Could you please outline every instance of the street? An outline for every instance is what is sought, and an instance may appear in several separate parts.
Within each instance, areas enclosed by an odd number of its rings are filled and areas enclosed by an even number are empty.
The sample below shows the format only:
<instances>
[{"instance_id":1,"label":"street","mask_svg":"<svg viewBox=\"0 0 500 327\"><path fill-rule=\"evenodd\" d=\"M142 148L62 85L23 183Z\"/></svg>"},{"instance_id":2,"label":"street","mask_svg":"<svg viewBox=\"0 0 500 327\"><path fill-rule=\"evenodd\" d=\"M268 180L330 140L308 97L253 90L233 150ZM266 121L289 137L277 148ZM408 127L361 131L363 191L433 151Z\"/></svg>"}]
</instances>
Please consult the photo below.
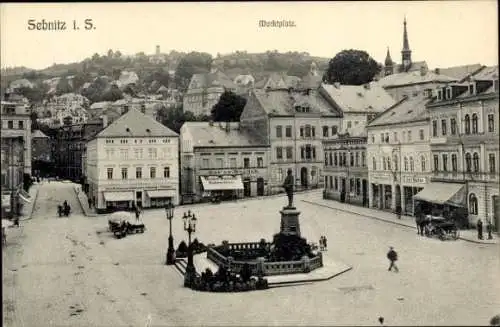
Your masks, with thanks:
<instances>
[{"instance_id":1,"label":"street","mask_svg":"<svg viewBox=\"0 0 500 327\"><path fill-rule=\"evenodd\" d=\"M182 287L182 277L172 266L164 266L168 234L168 222L162 209L144 210L142 218L148 228L144 234L131 235L119 240L107 231L107 216L84 217L71 183L52 182L41 185L32 219L22 222L20 230L8 230L8 245L3 250L3 326L143 326L150 320L151 326L172 325L377 325L379 316L385 317L385 325L487 325L491 317L500 313L500 285L497 280L500 269L500 245L485 245L466 242L461 240L445 242L416 235L415 231L379 221L302 202L321 197L321 191L295 195L295 205L301 213L300 219L302 236L317 243L321 235L328 237L328 250L325 254L353 266L352 270L332 280L302 286L277 288L264 291L228 294L195 292ZM279 211L286 203L286 196L218 204L195 205L176 208L172 224L175 247L188 237L182 226L182 214L190 208L199 220L195 236L204 243L270 240L279 230L280 219ZM387 271L389 263L385 255L391 245L399 254L399 273ZM57 218L56 204L68 201L73 209L70 218Z\"/></svg>"}]
</instances>

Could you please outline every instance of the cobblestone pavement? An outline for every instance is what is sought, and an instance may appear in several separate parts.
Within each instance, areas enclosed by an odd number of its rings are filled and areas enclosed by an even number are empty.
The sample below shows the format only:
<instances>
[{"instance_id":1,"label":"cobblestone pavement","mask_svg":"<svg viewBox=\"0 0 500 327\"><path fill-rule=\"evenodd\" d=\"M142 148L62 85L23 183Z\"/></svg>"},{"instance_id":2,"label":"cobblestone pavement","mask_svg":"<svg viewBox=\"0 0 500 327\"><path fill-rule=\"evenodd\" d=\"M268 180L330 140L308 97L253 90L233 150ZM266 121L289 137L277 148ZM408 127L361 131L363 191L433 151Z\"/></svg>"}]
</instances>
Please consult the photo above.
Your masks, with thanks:
<instances>
[{"instance_id":1,"label":"cobblestone pavement","mask_svg":"<svg viewBox=\"0 0 500 327\"><path fill-rule=\"evenodd\" d=\"M173 267L164 265L169 225L162 209L145 211L142 218L147 226L146 232L117 240L107 230L106 216L84 217L71 184L52 183L41 186L33 218L25 223L22 234L15 236L3 254L4 273L3 277L4 321L5 326L93 325L120 326L145 324L149 318L152 325L211 325L215 326L248 325L377 325L379 316L384 316L386 325L486 325L491 317L500 312L500 286L498 281L500 246L469 243L461 240L445 242L418 236L414 230L300 201L315 196L308 194L297 195L296 206L301 212L301 233L310 241L316 242L322 234L328 237L328 255L352 266L353 270L331 280L304 286L279 288L266 291L229 294L193 292L182 287L182 278ZM286 202L284 197L226 203L178 207L172 224L175 244L187 239L180 217L185 209L193 208L199 221L195 236L205 243L256 241L263 237L269 240L279 229L279 211ZM399 254L399 273L388 272L386 254L389 246L394 246ZM55 217L57 201L63 202L66 196L75 212L69 219Z\"/></svg>"}]
</instances>

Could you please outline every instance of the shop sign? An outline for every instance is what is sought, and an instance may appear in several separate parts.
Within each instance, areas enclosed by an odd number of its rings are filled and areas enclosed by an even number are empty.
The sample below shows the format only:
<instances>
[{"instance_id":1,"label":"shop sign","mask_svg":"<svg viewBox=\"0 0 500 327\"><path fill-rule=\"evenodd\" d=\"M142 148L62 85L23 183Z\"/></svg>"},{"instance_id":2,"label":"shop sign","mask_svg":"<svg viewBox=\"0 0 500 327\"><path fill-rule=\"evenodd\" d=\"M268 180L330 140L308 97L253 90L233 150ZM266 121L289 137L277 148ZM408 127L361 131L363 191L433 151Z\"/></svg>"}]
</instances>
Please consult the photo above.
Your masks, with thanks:
<instances>
[{"instance_id":1,"label":"shop sign","mask_svg":"<svg viewBox=\"0 0 500 327\"><path fill-rule=\"evenodd\" d=\"M112 184L102 185L105 187L99 188L99 191L103 191L124 190L147 189L153 190L160 189L176 189L175 184L171 183L165 184L143 183L136 183L132 184Z\"/></svg>"},{"instance_id":2,"label":"shop sign","mask_svg":"<svg viewBox=\"0 0 500 327\"><path fill-rule=\"evenodd\" d=\"M374 182L378 182L382 181L385 182L390 182L393 180L392 175L384 174L370 174L369 176L371 181Z\"/></svg>"},{"instance_id":3,"label":"shop sign","mask_svg":"<svg viewBox=\"0 0 500 327\"><path fill-rule=\"evenodd\" d=\"M427 179L426 177L418 176L403 176L403 183L406 184L427 184Z\"/></svg>"},{"instance_id":4,"label":"shop sign","mask_svg":"<svg viewBox=\"0 0 500 327\"><path fill-rule=\"evenodd\" d=\"M220 176L229 175L253 175L258 174L259 170L257 169L220 169L218 170L212 170L210 171L210 175L216 175Z\"/></svg>"}]
</instances>

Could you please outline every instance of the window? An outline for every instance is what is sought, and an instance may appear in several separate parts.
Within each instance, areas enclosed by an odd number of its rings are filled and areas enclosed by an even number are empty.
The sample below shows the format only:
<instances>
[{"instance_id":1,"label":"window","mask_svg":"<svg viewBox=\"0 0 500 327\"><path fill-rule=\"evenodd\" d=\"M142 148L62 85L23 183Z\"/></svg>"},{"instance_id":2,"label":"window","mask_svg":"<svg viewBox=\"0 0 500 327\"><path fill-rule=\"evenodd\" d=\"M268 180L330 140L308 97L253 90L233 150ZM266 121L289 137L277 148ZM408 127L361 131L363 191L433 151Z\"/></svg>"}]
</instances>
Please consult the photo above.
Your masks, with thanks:
<instances>
[{"instance_id":1,"label":"window","mask_svg":"<svg viewBox=\"0 0 500 327\"><path fill-rule=\"evenodd\" d=\"M136 167L136 179L141 179L142 177L142 168L140 167Z\"/></svg>"},{"instance_id":2,"label":"window","mask_svg":"<svg viewBox=\"0 0 500 327\"><path fill-rule=\"evenodd\" d=\"M216 158L215 161L215 168L222 169L223 167L223 158Z\"/></svg>"},{"instance_id":3,"label":"window","mask_svg":"<svg viewBox=\"0 0 500 327\"><path fill-rule=\"evenodd\" d=\"M334 157L334 166L338 166L338 156L337 152L335 152Z\"/></svg>"},{"instance_id":4,"label":"window","mask_svg":"<svg viewBox=\"0 0 500 327\"><path fill-rule=\"evenodd\" d=\"M421 129L419 131L419 138L420 140L424 140L424 131L425 130Z\"/></svg>"},{"instance_id":5,"label":"window","mask_svg":"<svg viewBox=\"0 0 500 327\"><path fill-rule=\"evenodd\" d=\"M283 158L283 148L281 147L277 147L276 150L276 156L278 160L284 159Z\"/></svg>"},{"instance_id":6,"label":"window","mask_svg":"<svg viewBox=\"0 0 500 327\"><path fill-rule=\"evenodd\" d=\"M125 168L121 168L121 171L122 179L128 179L128 169L124 167Z\"/></svg>"},{"instance_id":7,"label":"window","mask_svg":"<svg viewBox=\"0 0 500 327\"><path fill-rule=\"evenodd\" d=\"M393 138L396 143L398 140L398 133L396 132L393 133Z\"/></svg>"},{"instance_id":8,"label":"window","mask_svg":"<svg viewBox=\"0 0 500 327\"><path fill-rule=\"evenodd\" d=\"M113 168L107 168L107 179L113 179Z\"/></svg>"},{"instance_id":9,"label":"window","mask_svg":"<svg viewBox=\"0 0 500 327\"><path fill-rule=\"evenodd\" d=\"M304 137L304 128L302 127L300 127L300 137Z\"/></svg>"},{"instance_id":10,"label":"window","mask_svg":"<svg viewBox=\"0 0 500 327\"><path fill-rule=\"evenodd\" d=\"M360 153L356 152L355 157L355 166L359 167L359 154Z\"/></svg>"},{"instance_id":11,"label":"window","mask_svg":"<svg viewBox=\"0 0 500 327\"><path fill-rule=\"evenodd\" d=\"M473 155L473 164L474 172L479 172L479 156L477 152L476 151Z\"/></svg>"},{"instance_id":12,"label":"window","mask_svg":"<svg viewBox=\"0 0 500 327\"><path fill-rule=\"evenodd\" d=\"M452 167L452 171L454 172L458 171L457 159L457 155L456 154L452 154L451 157Z\"/></svg>"},{"instance_id":13,"label":"window","mask_svg":"<svg viewBox=\"0 0 500 327\"><path fill-rule=\"evenodd\" d=\"M250 168L250 158L244 158L244 168Z\"/></svg>"},{"instance_id":14,"label":"window","mask_svg":"<svg viewBox=\"0 0 500 327\"><path fill-rule=\"evenodd\" d=\"M337 190L338 190L338 177L335 177L334 180L334 189Z\"/></svg>"},{"instance_id":15,"label":"window","mask_svg":"<svg viewBox=\"0 0 500 327\"><path fill-rule=\"evenodd\" d=\"M384 133L381 133L380 135L381 143L384 143L385 137L384 138Z\"/></svg>"},{"instance_id":16,"label":"window","mask_svg":"<svg viewBox=\"0 0 500 327\"><path fill-rule=\"evenodd\" d=\"M443 169L442 169L445 173L447 170L447 161L448 157L447 154L443 154L442 157L443 165Z\"/></svg>"},{"instance_id":17,"label":"window","mask_svg":"<svg viewBox=\"0 0 500 327\"><path fill-rule=\"evenodd\" d=\"M494 132L494 114L488 114L488 132Z\"/></svg>"},{"instance_id":18,"label":"window","mask_svg":"<svg viewBox=\"0 0 500 327\"><path fill-rule=\"evenodd\" d=\"M276 126L276 137L281 138L282 138L282 126Z\"/></svg>"},{"instance_id":19,"label":"window","mask_svg":"<svg viewBox=\"0 0 500 327\"><path fill-rule=\"evenodd\" d=\"M496 164L495 155L494 153L490 153L489 156L489 169L490 173L495 173L496 171Z\"/></svg>"},{"instance_id":20,"label":"window","mask_svg":"<svg viewBox=\"0 0 500 327\"><path fill-rule=\"evenodd\" d=\"M235 158L230 158L229 160L230 168L237 168L237 159Z\"/></svg>"},{"instance_id":21,"label":"window","mask_svg":"<svg viewBox=\"0 0 500 327\"><path fill-rule=\"evenodd\" d=\"M156 178L156 167L150 167L150 178L152 179Z\"/></svg>"},{"instance_id":22,"label":"window","mask_svg":"<svg viewBox=\"0 0 500 327\"><path fill-rule=\"evenodd\" d=\"M456 133L456 120L455 118L451 118L450 121L450 129L451 135L455 135Z\"/></svg>"},{"instance_id":23,"label":"window","mask_svg":"<svg viewBox=\"0 0 500 327\"><path fill-rule=\"evenodd\" d=\"M350 166L353 167L354 165L354 154L350 152L349 151L350 157Z\"/></svg>"},{"instance_id":24,"label":"window","mask_svg":"<svg viewBox=\"0 0 500 327\"><path fill-rule=\"evenodd\" d=\"M475 215L479 214L478 213L478 205L477 196L476 198L475 194L471 193L469 196L469 213Z\"/></svg>"},{"instance_id":25,"label":"window","mask_svg":"<svg viewBox=\"0 0 500 327\"><path fill-rule=\"evenodd\" d=\"M170 178L170 168L168 167L164 167L163 172L164 179L165 178Z\"/></svg>"},{"instance_id":26,"label":"window","mask_svg":"<svg viewBox=\"0 0 500 327\"><path fill-rule=\"evenodd\" d=\"M361 193L361 183L359 178L357 179L356 180L356 195L358 195L358 197Z\"/></svg>"},{"instance_id":27,"label":"window","mask_svg":"<svg viewBox=\"0 0 500 327\"><path fill-rule=\"evenodd\" d=\"M437 137L437 122L438 121L434 120L432 122L432 133L433 137Z\"/></svg>"},{"instance_id":28,"label":"window","mask_svg":"<svg viewBox=\"0 0 500 327\"><path fill-rule=\"evenodd\" d=\"M407 132L407 138L408 142L411 142L412 140L412 134L410 130Z\"/></svg>"},{"instance_id":29,"label":"window","mask_svg":"<svg viewBox=\"0 0 500 327\"><path fill-rule=\"evenodd\" d=\"M311 137L311 127L310 125L306 125L305 128L305 137Z\"/></svg>"},{"instance_id":30,"label":"window","mask_svg":"<svg viewBox=\"0 0 500 327\"><path fill-rule=\"evenodd\" d=\"M120 153L121 159L126 160L128 160L128 149L121 149Z\"/></svg>"},{"instance_id":31,"label":"window","mask_svg":"<svg viewBox=\"0 0 500 327\"><path fill-rule=\"evenodd\" d=\"M259 168L263 168L264 164L263 166L263 158L261 157L257 157L257 167Z\"/></svg>"},{"instance_id":32,"label":"window","mask_svg":"<svg viewBox=\"0 0 500 327\"><path fill-rule=\"evenodd\" d=\"M385 136L385 142L389 143L390 139L389 138L389 133L386 133Z\"/></svg>"},{"instance_id":33,"label":"window","mask_svg":"<svg viewBox=\"0 0 500 327\"><path fill-rule=\"evenodd\" d=\"M286 158L288 159L292 159L293 155L293 147L287 147L286 150Z\"/></svg>"},{"instance_id":34,"label":"window","mask_svg":"<svg viewBox=\"0 0 500 327\"><path fill-rule=\"evenodd\" d=\"M282 182L284 177L283 176L283 170L282 168L278 168L277 170L277 174L276 175L277 179L280 183Z\"/></svg>"},{"instance_id":35,"label":"window","mask_svg":"<svg viewBox=\"0 0 500 327\"><path fill-rule=\"evenodd\" d=\"M406 157L404 157L404 170L407 171L408 171L408 158Z\"/></svg>"},{"instance_id":36,"label":"window","mask_svg":"<svg viewBox=\"0 0 500 327\"><path fill-rule=\"evenodd\" d=\"M391 158L389 157L386 158L387 162L387 170L391 170Z\"/></svg>"},{"instance_id":37,"label":"window","mask_svg":"<svg viewBox=\"0 0 500 327\"><path fill-rule=\"evenodd\" d=\"M470 153L466 153L465 160L466 158L466 170L467 172L471 172L472 161L471 158L472 158Z\"/></svg>"},{"instance_id":38,"label":"window","mask_svg":"<svg viewBox=\"0 0 500 327\"><path fill-rule=\"evenodd\" d=\"M329 187L332 188L333 188L333 176L329 176Z\"/></svg>"},{"instance_id":39,"label":"window","mask_svg":"<svg viewBox=\"0 0 500 327\"><path fill-rule=\"evenodd\" d=\"M413 173L414 169L414 161L413 157L410 157L410 171L412 171Z\"/></svg>"},{"instance_id":40,"label":"window","mask_svg":"<svg viewBox=\"0 0 500 327\"><path fill-rule=\"evenodd\" d=\"M208 158L204 158L203 160L202 158L202 168L206 169L210 168L209 161L209 159Z\"/></svg>"},{"instance_id":41,"label":"window","mask_svg":"<svg viewBox=\"0 0 500 327\"><path fill-rule=\"evenodd\" d=\"M384 156L382 159L382 169L385 170L387 169L386 160L386 159Z\"/></svg>"},{"instance_id":42,"label":"window","mask_svg":"<svg viewBox=\"0 0 500 327\"><path fill-rule=\"evenodd\" d=\"M24 129L24 121L18 121L18 129Z\"/></svg>"},{"instance_id":43,"label":"window","mask_svg":"<svg viewBox=\"0 0 500 327\"><path fill-rule=\"evenodd\" d=\"M447 128L446 119L442 119L441 122L441 128L442 134L443 136L447 134Z\"/></svg>"},{"instance_id":44,"label":"window","mask_svg":"<svg viewBox=\"0 0 500 327\"><path fill-rule=\"evenodd\" d=\"M426 161L425 156L421 156L420 160L421 162L421 171L424 172L426 171Z\"/></svg>"},{"instance_id":45,"label":"window","mask_svg":"<svg viewBox=\"0 0 500 327\"><path fill-rule=\"evenodd\" d=\"M406 139L406 131L403 131L402 134L402 141L405 141Z\"/></svg>"},{"instance_id":46,"label":"window","mask_svg":"<svg viewBox=\"0 0 500 327\"><path fill-rule=\"evenodd\" d=\"M438 155L434 155L433 157L434 161L434 171L438 171L439 169L439 159Z\"/></svg>"},{"instance_id":47,"label":"window","mask_svg":"<svg viewBox=\"0 0 500 327\"><path fill-rule=\"evenodd\" d=\"M286 125L285 131L285 135L287 138L291 138L292 136L292 126L288 125L287 127Z\"/></svg>"},{"instance_id":48,"label":"window","mask_svg":"<svg viewBox=\"0 0 500 327\"><path fill-rule=\"evenodd\" d=\"M399 170L398 169L398 163L399 159L398 161L398 156L394 156L393 161L395 171Z\"/></svg>"},{"instance_id":49,"label":"window","mask_svg":"<svg viewBox=\"0 0 500 327\"><path fill-rule=\"evenodd\" d=\"M8 129L13 129L14 128L13 125L13 121L8 121Z\"/></svg>"},{"instance_id":50,"label":"window","mask_svg":"<svg viewBox=\"0 0 500 327\"><path fill-rule=\"evenodd\" d=\"M153 150L154 150L153 148L149 148L148 151L148 159L153 159Z\"/></svg>"},{"instance_id":51,"label":"window","mask_svg":"<svg viewBox=\"0 0 500 327\"><path fill-rule=\"evenodd\" d=\"M470 116L467 114L464 119L464 124L465 134L470 134Z\"/></svg>"},{"instance_id":52,"label":"window","mask_svg":"<svg viewBox=\"0 0 500 327\"><path fill-rule=\"evenodd\" d=\"M361 163L362 167L365 167L366 165L366 159L365 154L363 151L361 154Z\"/></svg>"},{"instance_id":53,"label":"window","mask_svg":"<svg viewBox=\"0 0 500 327\"><path fill-rule=\"evenodd\" d=\"M350 121L347 122L347 127L348 129L352 127L352 122Z\"/></svg>"},{"instance_id":54,"label":"window","mask_svg":"<svg viewBox=\"0 0 500 327\"><path fill-rule=\"evenodd\" d=\"M354 179L352 178L350 178L349 183L349 193L352 193L354 189Z\"/></svg>"},{"instance_id":55,"label":"window","mask_svg":"<svg viewBox=\"0 0 500 327\"><path fill-rule=\"evenodd\" d=\"M331 133L332 136L337 134L337 126L332 126L331 129L332 130Z\"/></svg>"},{"instance_id":56,"label":"window","mask_svg":"<svg viewBox=\"0 0 500 327\"><path fill-rule=\"evenodd\" d=\"M478 132L478 119L477 114L474 113L472 116L472 134L477 134Z\"/></svg>"},{"instance_id":57,"label":"window","mask_svg":"<svg viewBox=\"0 0 500 327\"><path fill-rule=\"evenodd\" d=\"M376 170L377 168L376 161L376 157L373 157L372 160L372 164L373 170Z\"/></svg>"},{"instance_id":58,"label":"window","mask_svg":"<svg viewBox=\"0 0 500 327\"><path fill-rule=\"evenodd\" d=\"M313 138L315 138L315 128L313 125L311 129L312 137Z\"/></svg>"},{"instance_id":59,"label":"window","mask_svg":"<svg viewBox=\"0 0 500 327\"><path fill-rule=\"evenodd\" d=\"M328 134L329 130L328 126L323 126L323 137L328 137Z\"/></svg>"}]
</instances>

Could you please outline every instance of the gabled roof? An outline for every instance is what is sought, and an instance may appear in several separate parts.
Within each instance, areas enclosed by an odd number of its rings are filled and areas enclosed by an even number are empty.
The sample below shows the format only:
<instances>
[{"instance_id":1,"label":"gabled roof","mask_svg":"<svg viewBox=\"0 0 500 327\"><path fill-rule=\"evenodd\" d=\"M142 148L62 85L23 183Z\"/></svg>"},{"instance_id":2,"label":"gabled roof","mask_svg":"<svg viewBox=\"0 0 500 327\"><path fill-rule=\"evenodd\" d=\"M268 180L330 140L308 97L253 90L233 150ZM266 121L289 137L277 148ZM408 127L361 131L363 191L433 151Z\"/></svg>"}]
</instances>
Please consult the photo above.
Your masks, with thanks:
<instances>
[{"instance_id":1,"label":"gabled roof","mask_svg":"<svg viewBox=\"0 0 500 327\"><path fill-rule=\"evenodd\" d=\"M475 74L471 77L475 80L491 80L498 79L499 77L498 70L498 66L487 66L489 67L485 67L480 71L476 74Z\"/></svg>"},{"instance_id":2,"label":"gabled roof","mask_svg":"<svg viewBox=\"0 0 500 327\"><path fill-rule=\"evenodd\" d=\"M344 112L372 112L377 113L385 110L395 104L395 100L376 82L372 82L368 84L369 88L362 85L338 85L322 84L321 87L339 107Z\"/></svg>"},{"instance_id":3,"label":"gabled roof","mask_svg":"<svg viewBox=\"0 0 500 327\"><path fill-rule=\"evenodd\" d=\"M222 147L255 146L266 146L244 130L238 128L239 123L229 123L229 131L226 131L226 122L218 123L220 122L213 122L212 127L209 122L185 122L182 128L191 135L193 142L193 147L214 147L218 146Z\"/></svg>"},{"instance_id":4,"label":"gabled roof","mask_svg":"<svg viewBox=\"0 0 500 327\"><path fill-rule=\"evenodd\" d=\"M474 64L470 65L467 65L457 66L445 68L439 68L435 70L435 73L438 73L439 75L443 75L454 78L459 81L460 81L468 77L473 75L484 68L485 67L480 64Z\"/></svg>"},{"instance_id":5,"label":"gabled roof","mask_svg":"<svg viewBox=\"0 0 500 327\"><path fill-rule=\"evenodd\" d=\"M48 136L43 133L43 132L39 130L36 130L32 132L32 138L49 138Z\"/></svg>"},{"instance_id":6,"label":"gabled roof","mask_svg":"<svg viewBox=\"0 0 500 327\"><path fill-rule=\"evenodd\" d=\"M407 97L373 119L368 125L369 127L378 126L390 125L394 124L407 123L415 121L420 121L429 117L426 105L431 99L421 94L415 97L409 98Z\"/></svg>"},{"instance_id":7,"label":"gabled roof","mask_svg":"<svg viewBox=\"0 0 500 327\"><path fill-rule=\"evenodd\" d=\"M155 137L178 136L178 134L168 128L150 117L134 109L130 109L130 110L100 132L97 136L98 137Z\"/></svg>"},{"instance_id":8,"label":"gabled roof","mask_svg":"<svg viewBox=\"0 0 500 327\"><path fill-rule=\"evenodd\" d=\"M379 85L385 88L406 85L417 84L430 83L434 83L438 82L445 83L456 81L458 79L447 76L429 71L425 72L427 73L422 75L420 71L409 71L411 72L406 72L389 75L382 78L378 81Z\"/></svg>"},{"instance_id":9,"label":"gabled roof","mask_svg":"<svg viewBox=\"0 0 500 327\"><path fill-rule=\"evenodd\" d=\"M286 90L274 90L270 91L256 90L253 93L261 107L265 110L268 115L283 116L287 116L296 114L296 111L294 107L297 104L309 104L310 108L310 113L315 113L325 115L336 115L341 116L341 114L322 95L316 92L311 92L310 95L306 95L300 92L294 92L290 93Z\"/></svg>"},{"instance_id":10,"label":"gabled roof","mask_svg":"<svg viewBox=\"0 0 500 327\"><path fill-rule=\"evenodd\" d=\"M193 74L191 80L190 85L190 89L198 89L203 88L218 87L235 88L236 86L231 79L222 72L217 70L218 71L208 73L198 74ZM196 87L191 87L194 83Z\"/></svg>"}]
</instances>

